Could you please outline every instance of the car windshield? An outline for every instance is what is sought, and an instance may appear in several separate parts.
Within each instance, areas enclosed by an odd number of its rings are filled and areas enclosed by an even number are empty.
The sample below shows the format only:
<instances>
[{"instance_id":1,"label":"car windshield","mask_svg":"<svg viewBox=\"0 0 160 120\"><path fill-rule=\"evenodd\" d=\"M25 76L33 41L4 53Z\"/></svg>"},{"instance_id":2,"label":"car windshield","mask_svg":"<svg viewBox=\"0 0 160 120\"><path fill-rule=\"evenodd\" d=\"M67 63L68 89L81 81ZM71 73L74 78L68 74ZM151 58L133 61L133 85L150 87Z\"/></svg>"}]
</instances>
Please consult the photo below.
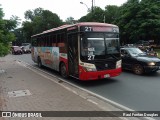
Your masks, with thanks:
<instances>
[{"instance_id":1,"label":"car windshield","mask_svg":"<svg viewBox=\"0 0 160 120\"><path fill-rule=\"evenodd\" d=\"M142 52L139 48L129 48L128 51L132 57L133 56L144 55L146 53Z\"/></svg>"},{"instance_id":2,"label":"car windshield","mask_svg":"<svg viewBox=\"0 0 160 120\"><path fill-rule=\"evenodd\" d=\"M107 55L111 54L109 55L120 53L119 41L118 34L112 33L113 34L105 33L106 34L102 33L89 33L85 34L82 38L81 36L81 56L84 57L99 59L104 59Z\"/></svg>"}]
</instances>

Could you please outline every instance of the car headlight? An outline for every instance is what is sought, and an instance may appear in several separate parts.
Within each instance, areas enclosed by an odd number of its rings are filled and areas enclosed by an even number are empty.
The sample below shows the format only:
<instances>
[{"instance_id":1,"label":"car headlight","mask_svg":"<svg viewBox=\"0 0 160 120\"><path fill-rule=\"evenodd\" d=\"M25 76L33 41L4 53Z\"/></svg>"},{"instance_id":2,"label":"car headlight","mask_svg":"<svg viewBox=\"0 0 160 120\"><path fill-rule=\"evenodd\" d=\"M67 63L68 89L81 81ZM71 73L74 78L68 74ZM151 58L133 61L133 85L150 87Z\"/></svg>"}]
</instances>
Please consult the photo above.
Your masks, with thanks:
<instances>
[{"instance_id":1,"label":"car headlight","mask_svg":"<svg viewBox=\"0 0 160 120\"><path fill-rule=\"evenodd\" d=\"M149 62L148 64L149 66L153 66L157 63L153 62Z\"/></svg>"}]
</instances>

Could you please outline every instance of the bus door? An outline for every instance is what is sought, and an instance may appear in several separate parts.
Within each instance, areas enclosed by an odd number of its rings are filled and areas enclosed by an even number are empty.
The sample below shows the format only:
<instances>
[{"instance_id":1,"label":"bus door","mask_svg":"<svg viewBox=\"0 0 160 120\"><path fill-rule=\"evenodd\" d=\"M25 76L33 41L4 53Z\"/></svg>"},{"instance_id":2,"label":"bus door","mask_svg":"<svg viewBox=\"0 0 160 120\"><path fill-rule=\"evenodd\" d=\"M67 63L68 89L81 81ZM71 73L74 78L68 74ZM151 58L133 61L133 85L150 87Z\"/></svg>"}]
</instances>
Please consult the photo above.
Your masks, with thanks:
<instances>
[{"instance_id":1,"label":"bus door","mask_svg":"<svg viewBox=\"0 0 160 120\"><path fill-rule=\"evenodd\" d=\"M78 34L68 34L68 65L69 75L73 76L74 77L79 78L79 75L78 68L79 70L78 65Z\"/></svg>"}]
</instances>

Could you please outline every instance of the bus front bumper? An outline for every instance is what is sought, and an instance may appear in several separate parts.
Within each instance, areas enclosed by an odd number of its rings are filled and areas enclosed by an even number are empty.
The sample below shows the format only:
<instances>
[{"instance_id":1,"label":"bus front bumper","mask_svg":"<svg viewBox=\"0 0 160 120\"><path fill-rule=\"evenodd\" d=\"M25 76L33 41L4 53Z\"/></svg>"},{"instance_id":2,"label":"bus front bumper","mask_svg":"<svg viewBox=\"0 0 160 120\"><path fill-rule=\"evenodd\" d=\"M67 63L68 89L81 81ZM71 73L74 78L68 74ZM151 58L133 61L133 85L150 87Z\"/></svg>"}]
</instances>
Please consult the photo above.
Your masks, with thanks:
<instances>
[{"instance_id":1,"label":"bus front bumper","mask_svg":"<svg viewBox=\"0 0 160 120\"><path fill-rule=\"evenodd\" d=\"M80 80L95 80L107 78L113 77L117 76L121 74L122 70L121 68L117 68L117 69L108 70L100 71L87 72L83 70L80 70L79 76Z\"/></svg>"}]
</instances>

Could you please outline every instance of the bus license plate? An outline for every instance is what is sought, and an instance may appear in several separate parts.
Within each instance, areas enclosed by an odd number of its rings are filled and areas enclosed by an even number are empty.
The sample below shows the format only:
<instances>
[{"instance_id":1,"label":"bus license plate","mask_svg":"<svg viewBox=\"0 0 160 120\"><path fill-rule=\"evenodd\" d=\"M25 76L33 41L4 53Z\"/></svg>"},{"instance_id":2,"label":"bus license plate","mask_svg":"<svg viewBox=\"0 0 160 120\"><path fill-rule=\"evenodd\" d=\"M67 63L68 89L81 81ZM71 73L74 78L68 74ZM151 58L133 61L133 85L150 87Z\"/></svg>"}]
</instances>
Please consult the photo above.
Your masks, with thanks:
<instances>
[{"instance_id":1,"label":"bus license plate","mask_svg":"<svg viewBox=\"0 0 160 120\"><path fill-rule=\"evenodd\" d=\"M103 76L105 77L103 78L106 78L111 77L109 76L111 75L107 74Z\"/></svg>"}]
</instances>

